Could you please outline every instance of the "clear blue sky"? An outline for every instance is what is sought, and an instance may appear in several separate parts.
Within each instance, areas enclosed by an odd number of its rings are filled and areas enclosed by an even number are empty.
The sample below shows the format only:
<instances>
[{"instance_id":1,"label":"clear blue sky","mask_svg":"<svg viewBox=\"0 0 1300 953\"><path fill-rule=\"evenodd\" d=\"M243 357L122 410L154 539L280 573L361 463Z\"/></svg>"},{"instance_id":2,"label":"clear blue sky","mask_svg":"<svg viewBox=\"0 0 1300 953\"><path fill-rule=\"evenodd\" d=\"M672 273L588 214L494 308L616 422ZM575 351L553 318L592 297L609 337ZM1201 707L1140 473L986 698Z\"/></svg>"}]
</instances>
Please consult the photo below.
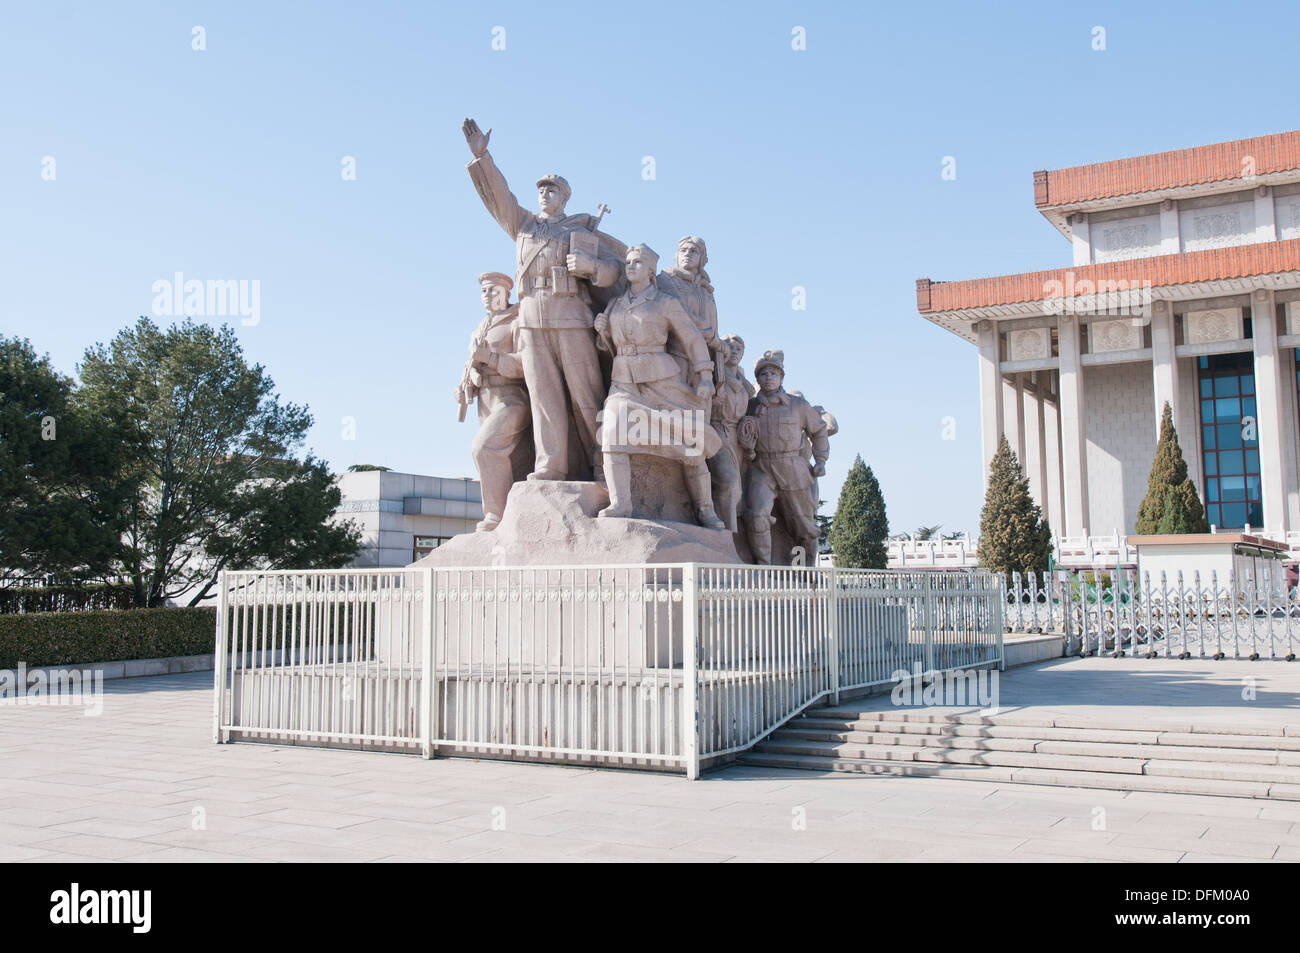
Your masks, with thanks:
<instances>
[{"instance_id":1,"label":"clear blue sky","mask_svg":"<svg viewBox=\"0 0 1300 953\"><path fill-rule=\"evenodd\" d=\"M265 364L284 398L309 405L316 418L309 445L338 469L360 461L436 475L470 475L473 422L457 426L451 393L480 310L476 274L512 268L513 245L484 211L466 174L462 118L493 128L492 151L523 202L532 205L537 175L558 170L574 185L571 212L611 206L607 229L628 243L645 242L667 256L688 232L706 237L723 330L742 333L752 358L767 347L785 348L789 384L836 412L841 425L821 492L833 505L845 471L859 452L880 478L894 531L929 523L976 531L981 497L976 350L916 315L914 282L1008 273L1068 264L1069 246L1033 208L1031 172L1294 128L1296 8L1257 3L1242 11L1199 4L907 4L217 3L8 3L0 45L0 333L25 336L70 374L86 348L152 311L154 282L182 271L187 278L261 281L261 323L238 329L248 359ZM792 287L807 288L807 311L791 310ZM342 157L356 157L356 181L341 179ZM941 440L943 417L956 418L957 440ZM806 28L806 51L791 50L793 27ZM941 179L943 156L956 158L956 180ZM192 27L206 29L206 51L192 50ZM1106 50L1093 51L1093 27L1106 28ZM657 178L642 179L642 157L654 156ZM54 156L56 179L41 179L43 157ZM506 50L491 49L495 26L505 27ZM343 440L343 417L356 418L356 439Z\"/></svg>"}]
</instances>

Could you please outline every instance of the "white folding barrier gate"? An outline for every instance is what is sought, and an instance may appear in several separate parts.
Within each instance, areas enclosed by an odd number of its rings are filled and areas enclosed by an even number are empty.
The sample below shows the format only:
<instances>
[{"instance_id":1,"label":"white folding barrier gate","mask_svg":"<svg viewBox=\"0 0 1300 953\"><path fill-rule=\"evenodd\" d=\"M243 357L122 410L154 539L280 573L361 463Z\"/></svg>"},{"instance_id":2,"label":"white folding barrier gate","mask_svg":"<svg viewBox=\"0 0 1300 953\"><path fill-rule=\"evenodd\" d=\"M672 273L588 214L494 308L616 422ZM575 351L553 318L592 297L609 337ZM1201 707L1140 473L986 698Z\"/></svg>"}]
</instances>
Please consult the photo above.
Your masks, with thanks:
<instances>
[{"instance_id":1,"label":"white folding barrier gate","mask_svg":"<svg viewBox=\"0 0 1300 953\"><path fill-rule=\"evenodd\" d=\"M219 587L216 641L214 740L252 740L450 754L674 769L696 778L701 768L747 749L802 709L844 693L888 685L903 674L1002 664L1003 598L999 577L983 572L906 572L690 564L436 569L223 572Z\"/></svg>"}]
</instances>

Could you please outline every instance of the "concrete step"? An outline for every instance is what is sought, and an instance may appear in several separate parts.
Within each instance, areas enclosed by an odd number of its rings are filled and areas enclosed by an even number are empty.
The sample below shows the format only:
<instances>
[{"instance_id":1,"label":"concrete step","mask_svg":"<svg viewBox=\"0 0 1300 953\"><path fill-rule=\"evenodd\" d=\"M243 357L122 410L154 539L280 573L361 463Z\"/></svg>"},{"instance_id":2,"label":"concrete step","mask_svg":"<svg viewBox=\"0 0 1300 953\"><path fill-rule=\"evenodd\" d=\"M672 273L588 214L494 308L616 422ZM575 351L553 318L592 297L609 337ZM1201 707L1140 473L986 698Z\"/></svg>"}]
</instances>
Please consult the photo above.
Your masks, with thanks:
<instances>
[{"instance_id":1,"label":"concrete step","mask_svg":"<svg viewBox=\"0 0 1300 953\"><path fill-rule=\"evenodd\" d=\"M1095 717L1056 715L1028 716L1006 711L991 715L976 712L956 713L949 711L920 708L900 708L876 711L860 711L842 706L835 708L815 708L805 713L805 718L842 723L890 722L896 723L946 725L979 725L1003 727L1070 728L1165 734L1206 734L1260 737L1280 742L1277 746L1300 751L1300 718L1290 725L1270 725L1242 723L1162 722L1158 725L1100 720Z\"/></svg>"},{"instance_id":2,"label":"concrete step","mask_svg":"<svg viewBox=\"0 0 1300 953\"><path fill-rule=\"evenodd\" d=\"M992 751L916 746L885 746L853 743L819 742L797 739L787 742L770 740L758 746L755 751L799 756L806 755L847 760L909 761L966 764L1005 767L1023 767L1120 774L1143 774L1144 760L1138 758L1098 757L1013 751ZM1300 782L1300 773L1294 780Z\"/></svg>"},{"instance_id":3,"label":"concrete step","mask_svg":"<svg viewBox=\"0 0 1300 953\"><path fill-rule=\"evenodd\" d=\"M1292 766L1234 764L1219 762L1159 760L1154 759L1145 762L1143 773L1148 775L1174 777L1189 777L1238 781L1255 781L1300 786L1300 768Z\"/></svg>"},{"instance_id":4,"label":"concrete step","mask_svg":"<svg viewBox=\"0 0 1300 953\"><path fill-rule=\"evenodd\" d=\"M876 719L835 719L822 717L822 711L787 722L787 728L813 731L870 733L915 736L1006 738L1026 738L1038 740L1228 748L1291 752L1300 758L1300 736L1246 734L1242 725L1236 731L1214 732L1201 730L1190 732L1088 725L1074 727L1021 725L999 721L986 724Z\"/></svg>"},{"instance_id":5,"label":"concrete step","mask_svg":"<svg viewBox=\"0 0 1300 953\"><path fill-rule=\"evenodd\" d=\"M777 768L845 772L893 776L914 776L1047 785L1110 790L1141 791L1278 799L1300 801L1300 785L1275 782L1089 771L1042 768L843 758L810 754L784 754L754 750L740 758L742 764Z\"/></svg>"},{"instance_id":6,"label":"concrete step","mask_svg":"<svg viewBox=\"0 0 1300 953\"><path fill-rule=\"evenodd\" d=\"M1040 739L1030 736L1034 729L1009 729L1017 734L1007 737L972 733L963 726L961 733L941 735L850 730L840 731L823 728L808 728L803 721L795 721L794 726L780 729L771 736L770 741L788 744L802 740L827 743L855 743L860 745L947 748L960 748L989 751L1012 751L1084 756L1219 762L1246 764L1296 766L1300 769L1300 752L1250 748L1137 743L1124 741ZM1070 737L1114 738L1116 733L1103 731L1091 734L1079 729L1056 729L1073 732ZM1219 740L1220 736L1194 736L1202 742ZM1038 729L1045 733L1053 729Z\"/></svg>"}]
</instances>

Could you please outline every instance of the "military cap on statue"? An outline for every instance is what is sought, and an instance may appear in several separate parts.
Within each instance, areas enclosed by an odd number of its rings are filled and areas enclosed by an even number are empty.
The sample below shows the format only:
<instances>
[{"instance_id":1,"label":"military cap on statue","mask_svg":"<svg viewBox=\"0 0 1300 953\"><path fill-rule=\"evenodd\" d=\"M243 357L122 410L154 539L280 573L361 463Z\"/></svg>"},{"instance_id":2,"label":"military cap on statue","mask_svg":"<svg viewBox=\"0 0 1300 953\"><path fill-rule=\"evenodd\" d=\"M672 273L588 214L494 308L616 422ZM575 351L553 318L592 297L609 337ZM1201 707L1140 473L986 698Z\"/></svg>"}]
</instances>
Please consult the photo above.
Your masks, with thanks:
<instances>
[{"instance_id":1,"label":"military cap on statue","mask_svg":"<svg viewBox=\"0 0 1300 953\"><path fill-rule=\"evenodd\" d=\"M513 286L513 279L507 275L499 272L485 272L478 277L478 283L483 284L487 283L490 284L503 286L508 292Z\"/></svg>"},{"instance_id":2,"label":"military cap on statue","mask_svg":"<svg viewBox=\"0 0 1300 953\"><path fill-rule=\"evenodd\" d=\"M631 258L635 254L646 262L652 276L657 267L659 256L653 249L643 243L632 246L628 247L627 251L626 258Z\"/></svg>"},{"instance_id":3,"label":"military cap on statue","mask_svg":"<svg viewBox=\"0 0 1300 953\"><path fill-rule=\"evenodd\" d=\"M553 185L560 190L566 203L572 194L570 185L565 178L555 173L550 173L540 178L536 184L539 188L544 184L549 184Z\"/></svg>"},{"instance_id":4,"label":"military cap on statue","mask_svg":"<svg viewBox=\"0 0 1300 953\"><path fill-rule=\"evenodd\" d=\"M754 373L756 377L763 367L774 367L780 371L784 376L784 366L783 368L784 355L782 350L767 350L763 354L756 362L754 366Z\"/></svg>"}]
</instances>

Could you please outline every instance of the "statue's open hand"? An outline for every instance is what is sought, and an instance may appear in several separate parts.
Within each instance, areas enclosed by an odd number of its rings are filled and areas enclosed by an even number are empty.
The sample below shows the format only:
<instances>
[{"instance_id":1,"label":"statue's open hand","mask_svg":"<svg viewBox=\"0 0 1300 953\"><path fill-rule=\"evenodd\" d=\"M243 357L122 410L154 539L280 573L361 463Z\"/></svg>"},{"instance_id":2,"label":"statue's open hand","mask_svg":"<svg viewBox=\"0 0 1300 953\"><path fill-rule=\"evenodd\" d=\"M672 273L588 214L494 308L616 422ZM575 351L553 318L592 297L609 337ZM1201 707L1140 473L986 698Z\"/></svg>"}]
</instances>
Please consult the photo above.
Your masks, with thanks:
<instances>
[{"instance_id":1,"label":"statue's open hand","mask_svg":"<svg viewBox=\"0 0 1300 953\"><path fill-rule=\"evenodd\" d=\"M468 145L476 158L482 157L486 153L491 132L490 128L487 133L481 132L476 122L472 119L467 118L463 124L462 129Z\"/></svg>"},{"instance_id":2,"label":"statue's open hand","mask_svg":"<svg viewBox=\"0 0 1300 953\"><path fill-rule=\"evenodd\" d=\"M825 476L826 471L824 462L817 462L812 466L810 468L811 474L815 477L820 477Z\"/></svg>"}]
</instances>

